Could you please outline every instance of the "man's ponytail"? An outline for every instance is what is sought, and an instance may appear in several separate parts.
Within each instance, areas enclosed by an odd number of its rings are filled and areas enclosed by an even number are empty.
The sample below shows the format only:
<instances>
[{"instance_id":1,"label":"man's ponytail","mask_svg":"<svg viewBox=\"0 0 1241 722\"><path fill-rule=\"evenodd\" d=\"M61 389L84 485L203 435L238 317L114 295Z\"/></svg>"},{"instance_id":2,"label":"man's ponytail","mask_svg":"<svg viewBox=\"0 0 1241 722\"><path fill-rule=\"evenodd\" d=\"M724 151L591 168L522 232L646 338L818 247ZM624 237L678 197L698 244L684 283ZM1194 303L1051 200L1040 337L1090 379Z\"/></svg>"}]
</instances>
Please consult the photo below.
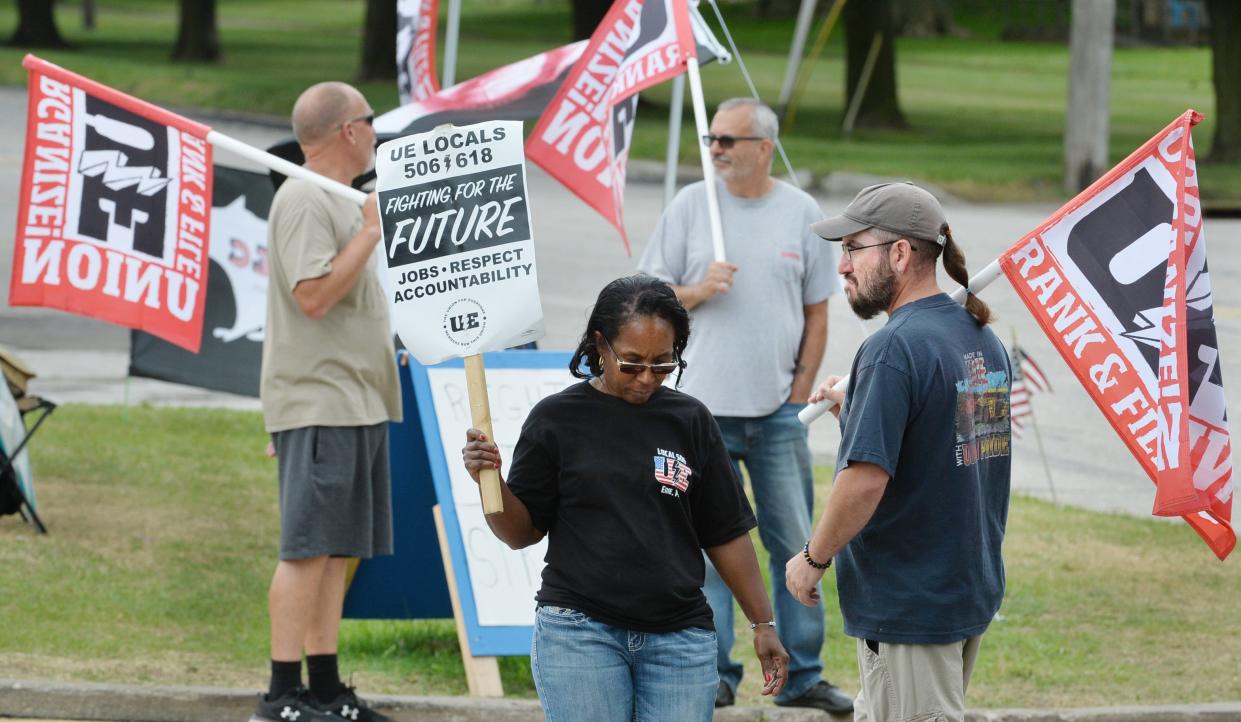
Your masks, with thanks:
<instances>
[{"instance_id":1,"label":"man's ponytail","mask_svg":"<svg viewBox=\"0 0 1241 722\"><path fill-rule=\"evenodd\" d=\"M955 243L949 230L945 228L943 232L947 239L943 249L943 261L945 270L949 277L959 284L967 289L965 308L974 318L979 326L984 326L992 320L992 313L989 306L969 290L969 277L963 252Z\"/></svg>"}]
</instances>

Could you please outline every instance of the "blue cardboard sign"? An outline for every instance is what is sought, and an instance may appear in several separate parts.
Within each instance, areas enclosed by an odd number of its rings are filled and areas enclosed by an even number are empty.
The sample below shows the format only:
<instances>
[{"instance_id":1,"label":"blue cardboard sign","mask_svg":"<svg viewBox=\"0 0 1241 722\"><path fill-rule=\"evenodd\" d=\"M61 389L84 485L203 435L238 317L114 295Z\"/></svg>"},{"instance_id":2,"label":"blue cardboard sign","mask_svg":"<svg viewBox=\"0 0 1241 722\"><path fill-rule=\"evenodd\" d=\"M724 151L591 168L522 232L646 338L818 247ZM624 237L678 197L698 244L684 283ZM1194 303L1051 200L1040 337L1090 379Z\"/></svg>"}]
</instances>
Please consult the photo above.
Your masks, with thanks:
<instances>
[{"instance_id":1,"label":"blue cardboard sign","mask_svg":"<svg viewBox=\"0 0 1241 722\"><path fill-rule=\"evenodd\" d=\"M515 552L498 540L486 525L476 486L464 471L460 453L470 421L463 360L454 359L426 368L411 359L408 369L417 415L407 415L407 423L416 416L421 428L430 474L441 511L471 655L478 656L522 656L529 655L534 618L534 594L541 581L546 542ZM569 351L503 351L484 354L494 435L500 447L505 473L523 421L537 401L578 381L568 373Z\"/></svg>"}]
</instances>

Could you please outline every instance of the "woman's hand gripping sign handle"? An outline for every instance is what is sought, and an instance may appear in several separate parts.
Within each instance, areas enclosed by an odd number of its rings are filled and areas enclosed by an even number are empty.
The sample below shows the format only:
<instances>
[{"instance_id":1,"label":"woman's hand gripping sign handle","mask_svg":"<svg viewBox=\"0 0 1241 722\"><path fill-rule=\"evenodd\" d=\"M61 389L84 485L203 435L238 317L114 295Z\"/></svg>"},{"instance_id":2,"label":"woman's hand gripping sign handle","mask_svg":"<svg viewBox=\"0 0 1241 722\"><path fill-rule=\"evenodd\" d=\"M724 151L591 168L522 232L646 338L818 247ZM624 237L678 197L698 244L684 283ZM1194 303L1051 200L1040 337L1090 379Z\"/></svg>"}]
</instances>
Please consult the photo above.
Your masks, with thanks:
<instances>
[{"instance_id":1,"label":"woman's hand gripping sign handle","mask_svg":"<svg viewBox=\"0 0 1241 722\"><path fill-rule=\"evenodd\" d=\"M472 425L490 439L494 437L493 433L483 358L481 354L473 354L464 358ZM480 467L470 474L480 485L484 515L490 515L504 511L504 505L498 465L491 468Z\"/></svg>"}]
</instances>

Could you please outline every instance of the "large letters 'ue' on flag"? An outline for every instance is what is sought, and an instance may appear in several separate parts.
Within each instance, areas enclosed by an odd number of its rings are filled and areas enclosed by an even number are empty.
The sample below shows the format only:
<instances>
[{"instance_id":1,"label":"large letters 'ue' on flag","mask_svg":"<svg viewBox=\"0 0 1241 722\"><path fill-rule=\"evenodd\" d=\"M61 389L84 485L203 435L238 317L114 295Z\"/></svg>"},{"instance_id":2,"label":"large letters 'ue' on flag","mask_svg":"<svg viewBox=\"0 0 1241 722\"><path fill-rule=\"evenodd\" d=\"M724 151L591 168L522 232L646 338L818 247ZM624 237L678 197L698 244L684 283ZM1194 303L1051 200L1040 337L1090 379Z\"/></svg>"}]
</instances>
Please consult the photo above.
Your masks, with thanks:
<instances>
[{"instance_id":1,"label":"large letters 'ue' on flag","mask_svg":"<svg viewBox=\"0 0 1241 722\"><path fill-rule=\"evenodd\" d=\"M206 140L209 128L27 55L22 64L29 70L27 136L21 185L10 300L13 306L45 306L102 319L145 331L196 353L199 348L205 301L212 180L212 152Z\"/></svg>"},{"instance_id":2,"label":"large letters 'ue' on flag","mask_svg":"<svg viewBox=\"0 0 1241 722\"><path fill-rule=\"evenodd\" d=\"M611 222L628 244L621 215L624 172L638 92L683 72L688 58L696 56L696 47L686 0L616 0L527 141L526 155Z\"/></svg>"},{"instance_id":3,"label":"large letters 'ue' on flag","mask_svg":"<svg viewBox=\"0 0 1241 722\"><path fill-rule=\"evenodd\" d=\"M1023 300L1100 409L1156 485L1154 515L1183 517L1222 560L1235 547L1235 533L1230 524L1233 490L1231 453L1191 131L1202 116L1189 110L1001 256L1003 270Z\"/></svg>"}]
</instances>

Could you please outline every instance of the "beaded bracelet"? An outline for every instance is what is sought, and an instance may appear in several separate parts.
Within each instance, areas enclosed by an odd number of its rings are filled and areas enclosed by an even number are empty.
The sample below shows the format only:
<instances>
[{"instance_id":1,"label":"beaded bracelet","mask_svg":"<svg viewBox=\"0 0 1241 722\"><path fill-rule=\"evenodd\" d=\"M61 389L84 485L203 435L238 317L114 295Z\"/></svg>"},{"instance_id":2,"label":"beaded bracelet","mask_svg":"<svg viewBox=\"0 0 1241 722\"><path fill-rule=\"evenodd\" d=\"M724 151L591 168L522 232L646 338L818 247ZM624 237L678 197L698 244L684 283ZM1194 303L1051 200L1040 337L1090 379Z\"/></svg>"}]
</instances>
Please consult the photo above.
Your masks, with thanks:
<instances>
[{"instance_id":1,"label":"beaded bracelet","mask_svg":"<svg viewBox=\"0 0 1241 722\"><path fill-rule=\"evenodd\" d=\"M816 569L825 570L829 568L832 563L832 559L830 558L824 563L817 562L811 557L809 549L809 541L807 541L803 549L803 556L808 565Z\"/></svg>"},{"instance_id":2,"label":"beaded bracelet","mask_svg":"<svg viewBox=\"0 0 1241 722\"><path fill-rule=\"evenodd\" d=\"M752 623L750 624L750 628L752 631L757 629L760 626L768 626L774 629L776 628L776 623L773 619L773 621L768 621Z\"/></svg>"}]
</instances>

